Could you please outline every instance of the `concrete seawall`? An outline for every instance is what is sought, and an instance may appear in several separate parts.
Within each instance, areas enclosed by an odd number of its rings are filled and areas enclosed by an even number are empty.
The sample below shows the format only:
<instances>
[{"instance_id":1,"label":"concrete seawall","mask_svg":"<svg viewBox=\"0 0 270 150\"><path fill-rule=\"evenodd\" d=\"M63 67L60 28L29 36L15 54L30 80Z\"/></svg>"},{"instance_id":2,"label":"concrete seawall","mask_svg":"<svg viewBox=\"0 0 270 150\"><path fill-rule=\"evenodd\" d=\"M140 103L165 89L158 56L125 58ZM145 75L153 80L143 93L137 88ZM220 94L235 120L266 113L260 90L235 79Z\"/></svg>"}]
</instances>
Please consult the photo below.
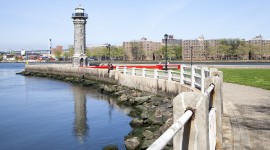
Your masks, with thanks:
<instances>
[{"instance_id":1,"label":"concrete seawall","mask_svg":"<svg viewBox=\"0 0 270 150\"><path fill-rule=\"evenodd\" d=\"M182 102L177 95L182 92L202 94L200 91L187 85L181 84L178 82L161 79L138 76L132 75L124 74L119 70L112 70L109 74L107 69L84 68L72 67L69 65L26 65L25 72L39 76L50 77L67 81L69 77L75 80L91 80L102 83L112 83L111 87L120 88L116 90L112 90L114 95L118 95L116 102L120 105L124 105L132 107L134 109L128 114L134 118L130 123L133 129L125 138L125 144L128 149L145 149L150 146L153 142L171 126L173 122L173 99L176 99ZM173 145L171 141L167 146L168 150L172 148ZM102 84L105 91L107 85ZM128 148L135 144L137 145L133 148ZM133 89L141 90L139 92ZM117 84L120 86L113 86Z\"/></svg>"},{"instance_id":2,"label":"concrete seawall","mask_svg":"<svg viewBox=\"0 0 270 150\"><path fill-rule=\"evenodd\" d=\"M165 80L163 79L157 79L145 77L128 75L127 74L123 74L119 71L113 70L111 70L109 74L107 69L84 68L79 67L73 67L70 65L64 65L55 64L51 65L27 65L25 66L25 70L26 72L30 72L46 74L51 75L49 74L70 77L75 77L88 79L90 80L101 81L109 82L125 86L156 94L165 94L169 95L173 97L177 96L180 92L200 92L200 91L187 85L181 84L178 82Z\"/></svg>"}]
</instances>

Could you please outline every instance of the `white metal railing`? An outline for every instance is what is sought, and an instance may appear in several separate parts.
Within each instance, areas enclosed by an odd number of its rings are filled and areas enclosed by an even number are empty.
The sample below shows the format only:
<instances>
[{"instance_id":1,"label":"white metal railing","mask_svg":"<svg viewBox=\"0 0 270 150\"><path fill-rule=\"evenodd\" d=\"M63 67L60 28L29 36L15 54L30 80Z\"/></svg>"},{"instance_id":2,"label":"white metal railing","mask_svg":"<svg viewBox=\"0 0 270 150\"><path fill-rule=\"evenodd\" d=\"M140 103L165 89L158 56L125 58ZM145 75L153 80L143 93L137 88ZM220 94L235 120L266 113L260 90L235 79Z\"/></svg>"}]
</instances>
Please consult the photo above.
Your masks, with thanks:
<instances>
[{"instance_id":1,"label":"white metal railing","mask_svg":"<svg viewBox=\"0 0 270 150\"><path fill-rule=\"evenodd\" d=\"M120 71L124 74L128 74L130 75L147 77L159 79L166 79L166 80L179 82L183 84L187 84L195 88L200 89L203 94L204 92L204 87L205 87L204 83L204 79L209 76L210 76L210 69L206 67L199 67L195 65L192 66L183 64L182 63L180 72L171 70L165 71L166 70L148 69L143 68L141 69L136 68L120 67L115 68Z\"/></svg>"},{"instance_id":2,"label":"white metal railing","mask_svg":"<svg viewBox=\"0 0 270 150\"><path fill-rule=\"evenodd\" d=\"M194 113L190 110L187 110L178 120L174 122L174 124L165 131L152 145L149 146L147 150L162 150L177 133L185 124L191 117L193 114ZM209 150L213 150L215 149L216 141L216 121L215 110L216 109L212 108L209 113L209 140L210 148L214 148ZM210 95L210 94L213 90L215 86L213 85L215 84L211 84L208 88L204 93L209 99Z\"/></svg>"},{"instance_id":3,"label":"white metal railing","mask_svg":"<svg viewBox=\"0 0 270 150\"><path fill-rule=\"evenodd\" d=\"M160 150L164 148L167 144L175 135L185 124L191 117L193 113L191 110L187 110L176 122L161 135L151 146L146 149L149 150Z\"/></svg>"}]
</instances>

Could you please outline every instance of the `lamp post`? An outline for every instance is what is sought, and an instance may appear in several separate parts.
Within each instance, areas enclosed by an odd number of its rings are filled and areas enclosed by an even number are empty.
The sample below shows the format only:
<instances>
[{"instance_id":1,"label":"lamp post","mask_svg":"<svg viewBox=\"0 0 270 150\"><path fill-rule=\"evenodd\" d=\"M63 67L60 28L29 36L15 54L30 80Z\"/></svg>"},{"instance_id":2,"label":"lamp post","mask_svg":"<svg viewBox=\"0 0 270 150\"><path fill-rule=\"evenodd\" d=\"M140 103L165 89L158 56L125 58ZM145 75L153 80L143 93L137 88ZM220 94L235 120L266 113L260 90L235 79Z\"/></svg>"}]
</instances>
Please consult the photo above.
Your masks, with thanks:
<instances>
[{"instance_id":1,"label":"lamp post","mask_svg":"<svg viewBox=\"0 0 270 150\"><path fill-rule=\"evenodd\" d=\"M166 59L165 66L165 70L168 70L168 62L167 58L168 60L167 51L167 46L168 34L166 34L164 35L165 43L165 52L166 50L165 59Z\"/></svg>"},{"instance_id":2,"label":"lamp post","mask_svg":"<svg viewBox=\"0 0 270 150\"><path fill-rule=\"evenodd\" d=\"M193 46L190 46L191 52L191 66L192 68L192 63L193 51Z\"/></svg>"},{"instance_id":3,"label":"lamp post","mask_svg":"<svg viewBox=\"0 0 270 150\"><path fill-rule=\"evenodd\" d=\"M110 64L110 49L111 45L109 44L106 46L109 51L109 54L108 65Z\"/></svg>"}]
</instances>

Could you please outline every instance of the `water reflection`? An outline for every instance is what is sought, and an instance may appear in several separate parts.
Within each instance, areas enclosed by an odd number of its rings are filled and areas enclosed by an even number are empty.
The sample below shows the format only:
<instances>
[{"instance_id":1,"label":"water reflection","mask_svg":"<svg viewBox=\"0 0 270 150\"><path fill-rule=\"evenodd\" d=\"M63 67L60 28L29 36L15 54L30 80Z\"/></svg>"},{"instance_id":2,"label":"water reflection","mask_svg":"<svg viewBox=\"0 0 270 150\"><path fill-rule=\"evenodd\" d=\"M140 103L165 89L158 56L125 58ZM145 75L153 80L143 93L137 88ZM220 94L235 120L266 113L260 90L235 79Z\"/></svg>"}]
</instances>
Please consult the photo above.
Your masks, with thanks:
<instances>
[{"instance_id":1,"label":"water reflection","mask_svg":"<svg viewBox=\"0 0 270 150\"><path fill-rule=\"evenodd\" d=\"M72 88L74 95L74 108L75 116L74 129L74 133L80 143L84 143L86 139L86 136L88 132L87 118L86 113L86 95L84 89L84 87L80 85L73 85Z\"/></svg>"}]
</instances>

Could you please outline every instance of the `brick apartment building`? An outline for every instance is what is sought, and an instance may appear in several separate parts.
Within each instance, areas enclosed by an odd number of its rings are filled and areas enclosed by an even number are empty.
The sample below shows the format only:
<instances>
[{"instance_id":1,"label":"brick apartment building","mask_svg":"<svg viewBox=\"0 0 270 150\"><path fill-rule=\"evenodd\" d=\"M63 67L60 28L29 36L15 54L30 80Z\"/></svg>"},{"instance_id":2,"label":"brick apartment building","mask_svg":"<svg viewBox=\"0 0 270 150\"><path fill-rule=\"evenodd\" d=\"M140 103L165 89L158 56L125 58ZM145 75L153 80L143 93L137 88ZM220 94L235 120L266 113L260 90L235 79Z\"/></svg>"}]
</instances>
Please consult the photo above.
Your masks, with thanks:
<instances>
[{"instance_id":1,"label":"brick apartment building","mask_svg":"<svg viewBox=\"0 0 270 150\"><path fill-rule=\"evenodd\" d=\"M123 42L123 48L125 52L126 58L126 60L151 60L156 59L157 56L155 54L160 48L161 50L162 44L161 42L155 42L147 40L148 39L144 37L139 40L127 42Z\"/></svg>"},{"instance_id":2,"label":"brick apartment building","mask_svg":"<svg viewBox=\"0 0 270 150\"><path fill-rule=\"evenodd\" d=\"M208 39L206 40L203 35L198 38L194 40L183 40L182 43L182 56L183 60L187 61L191 59L191 48L192 50L192 59L195 60L219 60L223 57L223 53L219 48L221 39ZM246 41L245 41L247 46L248 45L251 47L253 47L249 50L252 51L252 59L270 59L270 40L263 40L262 36L260 35L250 40ZM242 59L249 59L249 55L248 53L244 55L243 54Z\"/></svg>"},{"instance_id":3,"label":"brick apartment building","mask_svg":"<svg viewBox=\"0 0 270 150\"><path fill-rule=\"evenodd\" d=\"M260 35L258 36L257 36L250 40L246 41L246 44L248 44L252 46L254 50L253 53L254 57L258 59L270 59L270 40L264 40L262 36Z\"/></svg>"}]
</instances>

